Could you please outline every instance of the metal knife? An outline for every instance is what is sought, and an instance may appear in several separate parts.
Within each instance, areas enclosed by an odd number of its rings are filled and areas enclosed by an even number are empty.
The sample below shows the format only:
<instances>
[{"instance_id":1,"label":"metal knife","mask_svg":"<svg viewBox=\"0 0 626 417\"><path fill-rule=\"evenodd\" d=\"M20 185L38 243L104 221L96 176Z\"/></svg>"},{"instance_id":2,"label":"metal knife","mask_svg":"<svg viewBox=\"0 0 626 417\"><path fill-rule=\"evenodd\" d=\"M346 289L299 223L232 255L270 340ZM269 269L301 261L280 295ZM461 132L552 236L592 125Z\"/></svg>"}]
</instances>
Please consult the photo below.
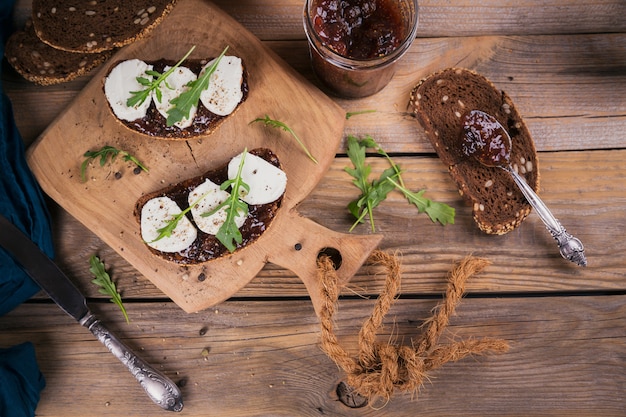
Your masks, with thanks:
<instances>
[{"instance_id":1,"label":"metal knife","mask_svg":"<svg viewBox=\"0 0 626 417\"><path fill-rule=\"evenodd\" d=\"M40 250L38 246L7 219L0 214L0 247L4 248L26 272L59 306L64 311L93 333L99 341L103 343L128 369L144 389L150 398L158 405L168 411L181 411L183 407L182 395L178 387L171 380L142 360L105 327L88 308L85 298L69 279L47 255Z\"/></svg>"}]
</instances>

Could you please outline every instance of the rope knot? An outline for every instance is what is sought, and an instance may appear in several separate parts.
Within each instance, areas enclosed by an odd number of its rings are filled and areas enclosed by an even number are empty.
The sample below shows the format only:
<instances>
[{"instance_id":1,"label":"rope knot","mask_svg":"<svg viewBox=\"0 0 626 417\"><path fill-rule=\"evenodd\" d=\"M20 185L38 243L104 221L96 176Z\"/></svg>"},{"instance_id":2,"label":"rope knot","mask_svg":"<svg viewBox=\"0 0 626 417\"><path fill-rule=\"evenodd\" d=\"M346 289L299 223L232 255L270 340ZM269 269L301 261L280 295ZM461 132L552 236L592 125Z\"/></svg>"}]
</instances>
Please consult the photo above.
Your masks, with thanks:
<instances>
[{"instance_id":1,"label":"rope knot","mask_svg":"<svg viewBox=\"0 0 626 417\"><path fill-rule=\"evenodd\" d=\"M376 341L377 332L381 327L384 318L394 301L400 286L400 265L397 257L377 250L370 257L371 262L384 266L387 271L385 287L377 300L372 314L364 323L359 334L359 358L353 358L340 345L334 332L333 320L340 289L338 279L330 260L322 257L319 261L318 273L322 284L322 295L324 299L324 305L320 312L322 344L322 349L347 375L347 383L359 394L369 400L378 396L389 400L396 388L402 391L417 391L428 376L428 372L441 366L448 361L455 361L473 354L484 354L488 352L502 353L508 349L507 341L496 339L489 339L462 341L447 345L438 345L438 339L448 324L450 316L461 299L464 291L464 283L469 277L485 268L490 263L483 259L469 257L460 262L450 273L444 302L438 305L433 316L424 323L425 331L411 346L384 344Z\"/></svg>"},{"instance_id":2,"label":"rope knot","mask_svg":"<svg viewBox=\"0 0 626 417\"><path fill-rule=\"evenodd\" d=\"M374 350L375 355L371 362L367 364L360 363L360 372L352 374L349 383L358 388L360 394L369 398L376 396L390 398L394 390L409 391L416 389L416 382L422 381L425 375L425 365L424 358L419 358L415 350L408 346L396 346L389 344L376 343Z\"/></svg>"}]
</instances>

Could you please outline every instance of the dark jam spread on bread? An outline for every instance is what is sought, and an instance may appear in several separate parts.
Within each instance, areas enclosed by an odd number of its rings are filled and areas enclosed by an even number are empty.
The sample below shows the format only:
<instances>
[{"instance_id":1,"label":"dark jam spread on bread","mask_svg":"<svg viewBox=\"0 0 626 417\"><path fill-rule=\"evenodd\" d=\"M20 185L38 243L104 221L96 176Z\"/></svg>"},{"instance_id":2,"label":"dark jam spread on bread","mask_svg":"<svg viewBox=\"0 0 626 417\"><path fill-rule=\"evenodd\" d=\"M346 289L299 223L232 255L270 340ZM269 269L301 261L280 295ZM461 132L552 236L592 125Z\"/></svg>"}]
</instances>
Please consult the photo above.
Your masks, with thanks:
<instances>
[{"instance_id":1,"label":"dark jam spread on bread","mask_svg":"<svg viewBox=\"0 0 626 417\"><path fill-rule=\"evenodd\" d=\"M221 56L215 59L185 60L182 64L169 60L145 61L138 59L129 59L115 63L104 79L103 88L108 105L114 117L126 127L141 134L156 138L171 140L184 140L210 134L227 118L234 113L247 98L249 92L248 77L242 60L235 56ZM181 115L168 122L171 110L177 110ZM202 78L203 73L209 76Z\"/></svg>"},{"instance_id":2,"label":"dark jam spread on bread","mask_svg":"<svg viewBox=\"0 0 626 417\"><path fill-rule=\"evenodd\" d=\"M167 126L166 119L157 109L153 101L148 110L146 116L132 121L120 120L129 128L136 131L153 137L176 138L189 138L201 135L212 130L224 119L229 116L223 116L213 113L199 103L196 114L191 125L182 129L176 126ZM163 73L166 66L173 66L175 62L163 59L152 63L154 70ZM249 92L247 77L245 71L241 87L243 95L241 102L245 101ZM193 63L187 61L186 66L197 74L202 70L203 63L197 61Z\"/></svg>"},{"instance_id":3,"label":"dark jam spread on bread","mask_svg":"<svg viewBox=\"0 0 626 417\"><path fill-rule=\"evenodd\" d=\"M475 158L482 164L486 166L499 167L507 167L510 163L510 141L508 134L498 122L491 116L481 111L473 110L464 114L462 119L463 127L463 136L461 140L461 151L467 158Z\"/></svg>"},{"instance_id":4,"label":"dark jam spread on bread","mask_svg":"<svg viewBox=\"0 0 626 417\"><path fill-rule=\"evenodd\" d=\"M163 251L155 249L146 242L151 252L162 258L175 263L185 265L203 263L229 254L228 249L212 234L203 232L196 224L192 215L188 212L185 217L190 222L198 228L194 232L196 236L192 243L184 249L175 252ZM167 197L175 202L178 207L183 210L190 206L189 197L191 192L207 180L211 181L216 184L223 184L229 177L228 163L218 168L207 172L201 175L145 195L138 200L135 206L134 215L138 222L142 224L142 210L146 204L155 199L162 197ZM242 248L256 241L269 227L276 215L281 205L282 195L277 199L265 204L248 204L249 213L239 229L243 238L241 243L237 244L237 249ZM258 156L276 168L280 168L279 158L269 149L261 148L248 152L252 155Z\"/></svg>"},{"instance_id":5,"label":"dark jam spread on bread","mask_svg":"<svg viewBox=\"0 0 626 417\"><path fill-rule=\"evenodd\" d=\"M476 159L463 154L461 143L464 137L463 115L470 110L480 110L492 116L504 127L511 137L510 166L524 177L527 183L536 191L539 186L539 174L535 146L529 131L510 97L483 76L471 70L460 68L448 68L432 74L421 81L411 92L410 106L437 154L447 168L461 195L471 206L474 220L481 230L489 234L505 234L519 226L531 211L531 207L508 173L504 170L483 165ZM475 125L481 129L482 122Z\"/></svg>"}]
</instances>

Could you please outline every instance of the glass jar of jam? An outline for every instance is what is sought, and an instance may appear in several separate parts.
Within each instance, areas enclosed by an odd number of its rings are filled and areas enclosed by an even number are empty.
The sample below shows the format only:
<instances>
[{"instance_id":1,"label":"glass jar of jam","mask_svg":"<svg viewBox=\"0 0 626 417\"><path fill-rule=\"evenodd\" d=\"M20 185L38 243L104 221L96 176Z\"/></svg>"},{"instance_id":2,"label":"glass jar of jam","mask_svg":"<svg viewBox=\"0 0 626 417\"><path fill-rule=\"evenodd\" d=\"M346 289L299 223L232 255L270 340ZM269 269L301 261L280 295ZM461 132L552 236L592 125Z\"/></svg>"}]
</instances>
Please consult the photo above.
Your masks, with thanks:
<instances>
[{"instance_id":1,"label":"glass jar of jam","mask_svg":"<svg viewBox=\"0 0 626 417\"><path fill-rule=\"evenodd\" d=\"M394 75L396 64L400 58L410 47L416 35L418 18L418 7L417 0L306 0L304 12L304 27L308 40L312 65L317 76L328 90L339 97L356 98L372 95L385 87Z\"/></svg>"}]
</instances>

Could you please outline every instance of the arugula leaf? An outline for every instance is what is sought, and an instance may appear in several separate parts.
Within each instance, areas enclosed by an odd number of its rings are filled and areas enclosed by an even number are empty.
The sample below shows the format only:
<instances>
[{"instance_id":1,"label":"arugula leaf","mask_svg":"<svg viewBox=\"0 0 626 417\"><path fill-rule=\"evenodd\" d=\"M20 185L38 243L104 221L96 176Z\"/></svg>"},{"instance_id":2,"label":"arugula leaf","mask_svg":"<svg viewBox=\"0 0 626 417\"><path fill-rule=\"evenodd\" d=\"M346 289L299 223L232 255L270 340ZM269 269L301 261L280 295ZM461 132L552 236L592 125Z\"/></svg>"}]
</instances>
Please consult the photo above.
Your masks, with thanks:
<instances>
[{"instance_id":1,"label":"arugula leaf","mask_svg":"<svg viewBox=\"0 0 626 417\"><path fill-rule=\"evenodd\" d=\"M400 168L382 148L372 137L368 135L368 136L359 140L360 145L366 148L370 148L375 149L378 153L386 158L390 165L394 170L396 172L401 185L404 185L402 178L400 175Z\"/></svg>"},{"instance_id":2,"label":"arugula leaf","mask_svg":"<svg viewBox=\"0 0 626 417\"><path fill-rule=\"evenodd\" d=\"M170 101L173 106L167 112L167 127L172 126L176 123L184 119L189 117L190 112L193 107L198 105L201 93L208 88L211 75L214 73L223 57L228 49L228 45L213 63L195 80L188 83L187 86L190 88Z\"/></svg>"},{"instance_id":3,"label":"arugula leaf","mask_svg":"<svg viewBox=\"0 0 626 417\"><path fill-rule=\"evenodd\" d=\"M148 169L135 157L126 151L107 145L96 151L86 151L83 156L86 158L81 165L81 178L84 183L86 180L86 171L88 166L91 161L99 157L100 159L99 163L101 167L105 165L108 157L110 156L112 161L119 155L123 156L124 161L130 161L147 173Z\"/></svg>"},{"instance_id":4,"label":"arugula leaf","mask_svg":"<svg viewBox=\"0 0 626 417\"><path fill-rule=\"evenodd\" d=\"M377 111L375 110L361 110L363 111L346 112L345 119L346 117L346 120L350 119L352 116L370 113L374 113Z\"/></svg>"},{"instance_id":5,"label":"arugula leaf","mask_svg":"<svg viewBox=\"0 0 626 417\"><path fill-rule=\"evenodd\" d=\"M238 167L237 175L232 179L225 181L220 188L224 190L231 187L230 196L223 202L209 212L201 214L204 216L209 216L217 212L220 208L225 207L227 215L225 222L221 225L216 236L219 241L231 252L235 252L236 244L242 243L243 239L242 235L234 219L240 215L248 216L248 204L240 199L241 190L242 188L246 191L250 190L249 185L244 182L241 175L244 164L245 156L248 149L244 149L241 160Z\"/></svg>"},{"instance_id":6,"label":"arugula leaf","mask_svg":"<svg viewBox=\"0 0 626 417\"><path fill-rule=\"evenodd\" d=\"M373 216L371 212L371 208L367 204L367 197L372 187L368 180L371 169L370 165L365 165L365 148L361 147L355 137L349 136L348 141L347 153L355 168L344 167L344 170L355 179L351 182L362 192L358 199L351 201L348 205L348 209L357 220L350 230L352 230L357 224L362 222L366 214L370 214L370 222L373 223Z\"/></svg>"},{"instance_id":7,"label":"arugula leaf","mask_svg":"<svg viewBox=\"0 0 626 417\"><path fill-rule=\"evenodd\" d=\"M346 167L345 171L355 178L353 182L361 191L364 195L368 192L370 185L367 180L369 175L371 172L371 166L365 164L366 152L366 148L360 144L357 138L353 136L348 136L348 142L347 153L354 166L354 169Z\"/></svg>"},{"instance_id":8,"label":"arugula leaf","mask_svg":"<svg viewBox=\"0 0 626 417\"><path fill-rule=\"evenodd\" d=\"M355 168L346 167L345 171L354 178L353 182L361 192L360 197L348 204L348 208L351 214L357 219L350 229L351 231L368 216L373 231L375 231L373 209L386 199L387 195L395 189L403 193L406 199L418 208L418 212L426 212L433 222L438 222L444 225L454 223L455 209L443 203L434 202L424 197L425 189L418 192L412 192L405 187L400 168L373 138L369 136L359 139L353 136L347 136L347 153ZM381 175L378 179L370 182L368 178L371 172L371 166L365 164L367 148L373 149L386 158L390 165Z\"/></svg>"},{"instance_id":9,"label":"arugula leaf","mask_svg":"<svg viewBox=\"0 0 626 417\"><path fill-rule=\"evenodd\" d=\"M388 193L394 189L394 186L387 183L386 179L392 176L399 175L394 168L389 168L382 173L380 179L369 182L368 178L371 172L371 166L365 164L366 152L367 147L354 136L349 136L347 153L355 168L346 167L344 170L354 178L353 182L361 192L359 198L349 203L348 208L349 210L357 220L350 229L351 232L367 215L373 232L375 231L375 226L373 213L373 209L386 199Z\"/></svg>"},{"instance_id":10,"label":"arugula leaf","mask_svg":"<svg viewBox=\"0 0 626 417\"><path fill-rule=\"evenodd\" d=\"M226 211L227 217L225 221L221 226L216 235L217 239L231 252L235 251L237 243L242 243L243 237L234 219L240 215L247 216L249 211L248 205L239 198L242 189L246 191L250 190L249 185L244 182L241 175L247 150L244 150L237 174L235 178L228 180L221 184L220 189L225 190L231 188L230 196L220 204L209 211L201 214L202 217L207 217L214 214L219 210L224 207ZM157 229L158 235L151 243L170 236L177 226L179 222L188 212L208 195L213 191L208 191L179 213L166 222L164 227Z\"/></svg>"},{"instance_id":11,"label":"arugula leaf","mask_svg":"<svg viewBox=\"0 0 626 417\"><path fill-rule=\"evenodd\" d=\"M421 189L418 193L412 192L396 182L392 179L388 177L387 181L395 186L395 187L402 192L409 202L413 204L418 208L418 212L425 212L434 223L438 222L444 225L450 223L454 225L455 209L443 203L435 202L422 196L426 191Z\"/></svg>"},{"instance_id":12,"label":"arugula leaf","mask_svg":"<svg viewBox=\"0 0 626 417\"><path fill-rule=\"evenodd\" d=\"M158 234L156 238L148 243L152 243L166 237L170 237L180 221L189 211L212 191L208 191L208 192L204 194L186 208L166 222L166 224L164 227L157 229Z\"/></svg>"},{"instance_id":13,"label":"arugula leaf","mask_svg":"<svg viewBox=\"0 0 626 417\"><path fill-rule=\"evenodd\" d=\"M103 262L94 254L90 259L90 267L89 271L96 277L91 282L99 286L99 292L104 295L107 295L111 297L110 301L116 304L121 310L128 324L130 321L122 301L121 296L106 270Z\"/></svg>"},{"instance_id":14,"label":"arugula leaf","mask_svg":"<svg viewBox=\"0 0 626 417\"><path fill-rule=\"evenodd\" d=\"M287 125L283 122L276 120L272 119L266 114L264 118L257 118L249 123L262 122L267 126L276 128L281 129L291 134L298 143L302 149L311 160L316 164L318 164L317 160L310 152L302 141L292 129Z\"/></svg>"},{"instance_id":15,"label":"arugula leaf","mask_svg":"<svg viewBox=\"0 0 626 417\"><path fill-rule=\"evenodd\" d=\"M380 179L372 181L367 192L361 195L359 199L349 203L348 207L351 212L357 219L348 231L352 231L358 224L363 222L365 215L367 215L371 224L372 232L375 232L375 226L374 222L373 209L377 207L380 203L386 199L389 192L393 191L395 187L389 182L387 180L393 177L397 176L397 174L393 168L389 168L382 172Z\"/></svg>"},{"instance_id":16,"label":"arugula leaf","mask_svg":"<svg viewBox=\"0 0 626 417\"><path fill-rule=\"evenodd\" d=\"M142 90L129 92L132 93L125 104L129 107L134 107L140 105L149 97L150 93L154 90L158 101L161 102L162 94L158 88L161 83L181 65L184 60L186 60L195 48L195 44L185 55L185 56L166 72L162 74L156 71L150 70L146 71L146 75L152 76L151 78L139 77L136 78L139 84L148 87L148 88Z\"/></svg>"}]
</instances>

